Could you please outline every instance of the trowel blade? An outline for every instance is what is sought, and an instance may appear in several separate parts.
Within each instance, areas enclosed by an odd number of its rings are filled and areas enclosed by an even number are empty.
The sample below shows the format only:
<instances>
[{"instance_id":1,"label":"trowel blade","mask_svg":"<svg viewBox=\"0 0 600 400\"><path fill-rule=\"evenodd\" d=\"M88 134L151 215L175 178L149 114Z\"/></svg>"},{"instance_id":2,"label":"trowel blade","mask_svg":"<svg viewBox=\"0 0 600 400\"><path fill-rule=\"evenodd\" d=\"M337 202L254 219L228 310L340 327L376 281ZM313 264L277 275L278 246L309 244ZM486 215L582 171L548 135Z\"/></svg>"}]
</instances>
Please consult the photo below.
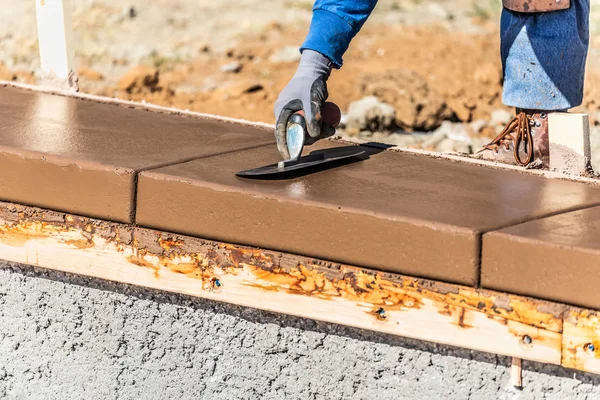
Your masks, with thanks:
<instances>
[{"instance_id":1,"label":"trowel blade","mask_svg":"<svg viewBox=\"0 0 600 400\"><path fill-rule=\"evenodd\" d=\"M295 161L285 161L275 164L268 165L263 167L237 172L236 176L249 178L282 174L333 162L359 156L365 154L364 150L357 148L356 152L347 153L343 155L335 156L327 156L326 153L313 154L302 157Z\"/></svg>"},{"instance_id":2,"label":"trowel blade","mask_svg":"<svg viewBox=\"0 0 600 400\"><path fill-rule=\"evenodd\" d=\"M297 122L290 122L287 127L286 138L288 150L290 157L290 161L295 161L299 159L301 155L305 142L305 129L302 127L306 125L303 125ZM301 116L295 115L294 117L302 118Z\"/></svg>"}]
</instances>

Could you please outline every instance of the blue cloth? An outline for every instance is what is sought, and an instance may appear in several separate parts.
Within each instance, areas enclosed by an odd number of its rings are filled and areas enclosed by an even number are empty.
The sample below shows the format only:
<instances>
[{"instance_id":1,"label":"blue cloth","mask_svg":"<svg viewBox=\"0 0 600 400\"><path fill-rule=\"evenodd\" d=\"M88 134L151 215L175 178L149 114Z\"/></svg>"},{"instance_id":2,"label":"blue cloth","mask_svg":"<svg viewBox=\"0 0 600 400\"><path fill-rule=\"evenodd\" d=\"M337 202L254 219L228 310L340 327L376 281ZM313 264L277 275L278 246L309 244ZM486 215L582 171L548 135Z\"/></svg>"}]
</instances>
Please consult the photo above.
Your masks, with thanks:
<instances>
[{"instance_id":1,"label":"blue cloth","mask_svg":"<svg viewBox=\"0 0 600 400\"><path fill-rule=\"evenodd\" d=\"M313 7L313 16L308 36L300 50L309 49L319 52L329 58L334 64L338 68L342 66L342 57L354 36L358 33L369 16L377 4L377 0L316 0Z\"/></svg>"},{"instance_id":2,"label":"blue cloth","mask_svg":"<svg viewBox=\"0 0 600 400\"><path fill-rule=\"evenodd\" d=\"M568 10L528 15L516 13L504 10L501 19L501 55L504 73L503 101L506 105L528 109L563 110L580 105L583 98L584 77L589 41L589 15L590 7L589 0L572 0L572 6Z\"/></svg>"},{"instance_id":3,"label":"blue cloth","mask_svg":"<svg viewBox=\"0 0 600 400\"><path fill-rule=\"evenodd\" d=\"M560 110L574 107L582 103L585 66L589 42L589 0L572 0L572 7L568 10L536 14L521 14L503 10L501 22L501 52L504 75L503 102L510 106L529 109ZM376 5L378 0L316 0L313 9L313 16L309 33L300 50L311 49L328 57L338 69L343 63L342 57L354 36L358 33Z\"/></svg>"}]
</instances>

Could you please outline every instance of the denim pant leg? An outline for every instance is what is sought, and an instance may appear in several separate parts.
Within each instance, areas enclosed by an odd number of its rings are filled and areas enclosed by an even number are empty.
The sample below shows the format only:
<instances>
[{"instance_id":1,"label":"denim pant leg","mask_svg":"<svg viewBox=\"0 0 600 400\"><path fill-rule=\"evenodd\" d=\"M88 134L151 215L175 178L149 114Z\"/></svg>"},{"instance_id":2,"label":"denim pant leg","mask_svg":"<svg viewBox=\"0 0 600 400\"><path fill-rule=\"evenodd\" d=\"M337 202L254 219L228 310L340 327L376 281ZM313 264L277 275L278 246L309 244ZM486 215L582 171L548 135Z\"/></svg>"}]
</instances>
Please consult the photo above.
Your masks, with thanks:
<instances>
[{"instance_id":1,"label":"denim pant leg","mask_svg":"<svg viewBox=\"0 0 600 400\"><path fill-rule=\"evenodd\" d=\"M531 14L514 13L504 9L501 20L501 53L504 75L503 103L509 106L528 109L555 110L564 110L582 104L585 66L589 42L589 15L590 5L589 0L571 0L572 5L569 10Z\"/></svg>"}]
</instances>

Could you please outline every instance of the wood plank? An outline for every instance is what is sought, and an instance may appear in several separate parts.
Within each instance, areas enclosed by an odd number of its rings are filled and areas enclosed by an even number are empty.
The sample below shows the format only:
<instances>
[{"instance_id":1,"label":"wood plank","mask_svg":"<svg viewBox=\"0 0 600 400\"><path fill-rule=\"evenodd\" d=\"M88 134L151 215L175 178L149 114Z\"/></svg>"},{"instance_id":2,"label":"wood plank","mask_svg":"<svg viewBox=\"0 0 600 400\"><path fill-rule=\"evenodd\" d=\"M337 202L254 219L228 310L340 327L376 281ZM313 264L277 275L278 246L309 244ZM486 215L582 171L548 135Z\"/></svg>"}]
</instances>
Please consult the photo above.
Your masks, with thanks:
<instances>
[{"instance_id":1,"label":"wood plank","mask_svg":"<svg viewBox=\"0 0 600 400\"><path fill-rule=\"evenodd\" d=\"M565 313L562 354L563 353L562 365L566 367L593 373L600 373L600 312L574 308Z\"/></svg>"},{"instance_id":2,"label":"wood plank","mask_svg":"<svg viewBox=\"0 0 600 400\"><path fill-rule=\"evenodd\" d=\"M548 363L559 364L561 360L561 333L524 323L510 304L527 304L517 309L531 308L549 326L556 326L554 310L543 313L542 309L551 305L490 292L480 293L473 289L404 277L268 251L209 241L26 207L6 204L0 210L0 258L62 271L179 293L261 309L492 353Z\"/></svg>"}]
</instances>

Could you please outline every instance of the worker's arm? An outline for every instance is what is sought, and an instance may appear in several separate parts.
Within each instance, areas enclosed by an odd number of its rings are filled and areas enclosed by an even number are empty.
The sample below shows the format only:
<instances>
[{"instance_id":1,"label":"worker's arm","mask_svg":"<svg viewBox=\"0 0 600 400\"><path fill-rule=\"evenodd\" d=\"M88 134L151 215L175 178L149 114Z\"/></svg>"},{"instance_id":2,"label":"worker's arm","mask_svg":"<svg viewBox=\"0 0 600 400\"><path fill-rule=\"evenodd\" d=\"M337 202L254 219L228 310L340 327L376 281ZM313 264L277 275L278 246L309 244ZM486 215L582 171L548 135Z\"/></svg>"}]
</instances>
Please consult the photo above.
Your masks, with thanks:
<instances>
[{"instance_id":1,"label":"worker's arm","mask_svg":"<svg viewBox=\"0 0 600 400\"><path fill-rule=\"evenodd\" d=\"M278 148L284 159L289 158L286 140L286 134L287 122L290 116L299 111L303 111L306 120L308 133L312 139L316 140L330 136L335 132L335 128L328 126L321 126L322 115L321 110L328 96L326 82L332 69L341 67L343 55L348 48L351 41L360 30L376 5L377 0L316 0L313 9L313 16L308 36L301 48L302 54L297 72L280 94L275 104L276 136Z\"/></svg>"},{"instance_id":2,"label":"worker's arm","mask_svg":"<svg viewBox=\"0 0 600 400\"><path fill-rule=\"evenodd\" d=\"M338 68L342 66L342 56L348 48L352 39L358 33L377 4L377 0L316 0L313 9L313 16L309 33L301 49L310 49L316 51L325 56Z\"/></svg>"}]
</instances>

